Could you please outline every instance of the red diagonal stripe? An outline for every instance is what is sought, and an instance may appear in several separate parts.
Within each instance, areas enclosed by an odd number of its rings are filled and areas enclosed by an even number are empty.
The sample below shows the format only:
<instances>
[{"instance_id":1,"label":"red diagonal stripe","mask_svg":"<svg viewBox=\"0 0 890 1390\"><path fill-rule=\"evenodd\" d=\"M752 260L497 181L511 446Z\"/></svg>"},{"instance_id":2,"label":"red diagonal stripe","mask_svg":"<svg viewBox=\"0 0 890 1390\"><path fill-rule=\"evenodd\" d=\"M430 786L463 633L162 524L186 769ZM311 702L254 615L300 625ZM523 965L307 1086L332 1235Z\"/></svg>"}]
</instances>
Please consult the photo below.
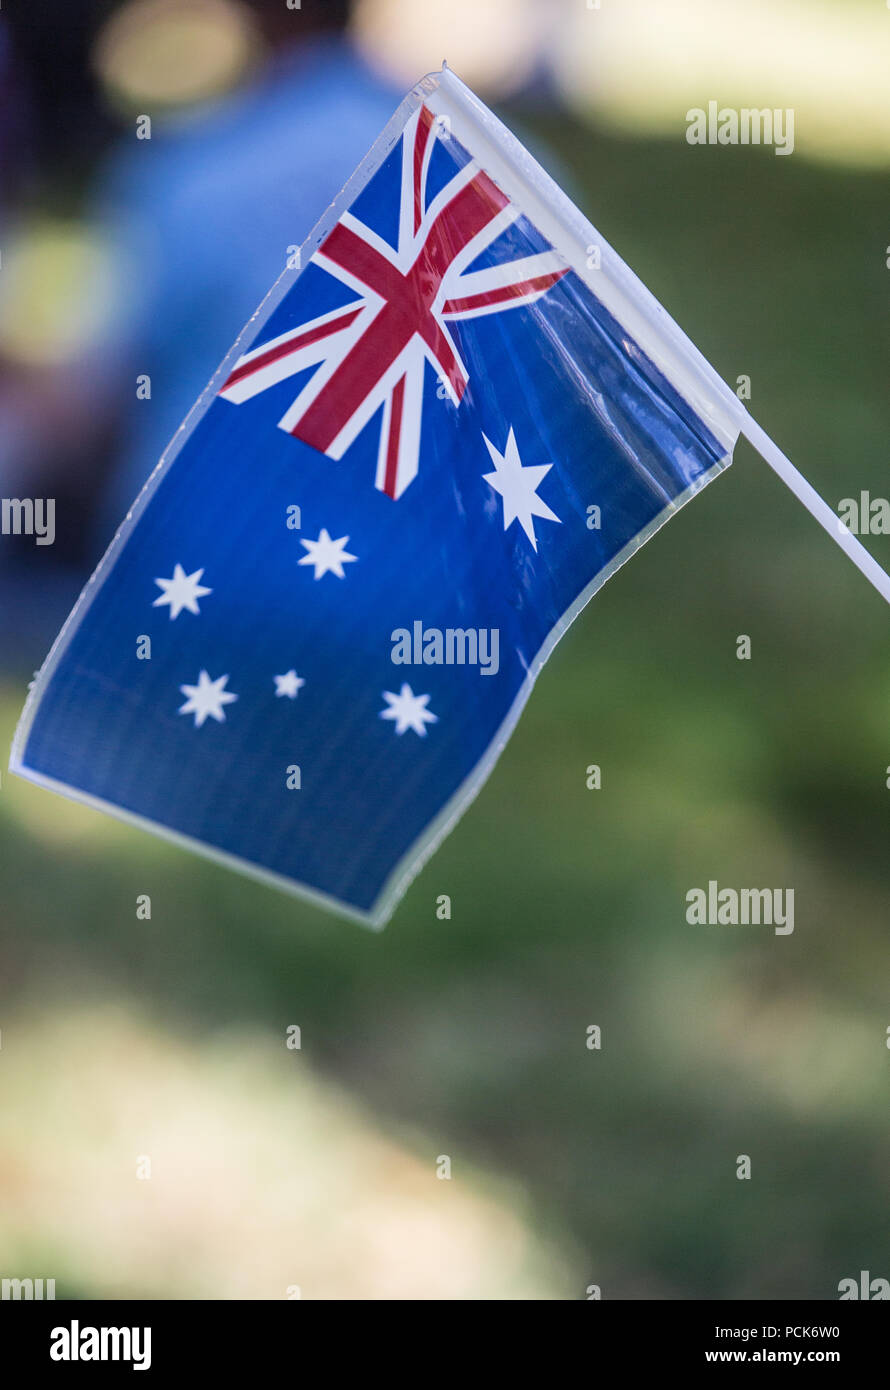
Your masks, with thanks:
<instances>
[{"instance_id":1,"label":"red diagonal stripe","mask_svg":"<svg viewBox=\"0 0 890 1390\"><path fill-rule=\"evenodd\" d=\"M404 280L400 271L382 254L348 226L338 222L320 247L318 251L385 299L396 297Z\"/></svg>"},{"instance_id":2,"label":"red diagonal stripe","mask_svg":"<svg viewBox=\"0 0 890 1390\"><path fill-rule=\"evenodd\" d=\"M567 268L522 281L498 287L490 291L479 293L458 299L450 299L445 302L441 311L444 315L464 313L471 310L503 303L535 293L541 293L553 285L567 273Z\"/></svg>"},{"instance_id":3,"label":"red diagonal stripe","mask_svg":"<svg viewBox=\"0 0 890 1390\"><path fill-rule=\"evenodd\" d=\"M451 198L441 210L432 225L411 272L424 288L429 287L427 303L431 303L445 272L458 254L508 204L508 199L484 172L480 171Z\"/></svg>"},{"instance_id":4,"label":"red diagonal stripe","mask_svg":"<svg viewBox=\"0 0 890 1390\"><path fill-rule=\"evenodd\" d=\"M423 162L433 123L432 114L424 103L421 107L416 130L413 157L414 232L417 233L422 220L421 185Z\"/></svg>"},{"instance_id":5,"label":"red diagonal stripe","mask_svg":"<svg viewBox=\"0 0 890 1390\"><path fill-rule=\"evenodd\" d=\"M278 344L267 351L234 368L221 389L224 390L278 360L351 324L360 312L361 305L326 324L317 327L303 334L298 334L284 342Z\"/></svg>"}]
</instances>

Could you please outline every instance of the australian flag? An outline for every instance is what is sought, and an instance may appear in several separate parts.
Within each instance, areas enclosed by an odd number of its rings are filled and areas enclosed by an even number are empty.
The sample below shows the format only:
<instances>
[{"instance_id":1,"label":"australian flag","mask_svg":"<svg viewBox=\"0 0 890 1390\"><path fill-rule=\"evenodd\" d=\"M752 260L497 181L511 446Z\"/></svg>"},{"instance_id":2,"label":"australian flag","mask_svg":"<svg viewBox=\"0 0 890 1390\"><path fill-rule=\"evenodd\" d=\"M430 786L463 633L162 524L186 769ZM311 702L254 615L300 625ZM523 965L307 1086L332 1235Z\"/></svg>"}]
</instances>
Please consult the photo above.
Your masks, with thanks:
<instances>
[{"instance_id":1,"label":"australian flag","mask_svg":"<svg viewBox=\"0 0 890 1390\"><path fill-rule=\"evenodd\" d=\"M416 87L242 335L153 474L64 628L35 684L13 746L13 771L270 881L378 925L488 777L555 642L602 583L678 508L728 463L738 430L732 394L573 205L491 113L446 69Z\"/></svg>"}]
</instances>

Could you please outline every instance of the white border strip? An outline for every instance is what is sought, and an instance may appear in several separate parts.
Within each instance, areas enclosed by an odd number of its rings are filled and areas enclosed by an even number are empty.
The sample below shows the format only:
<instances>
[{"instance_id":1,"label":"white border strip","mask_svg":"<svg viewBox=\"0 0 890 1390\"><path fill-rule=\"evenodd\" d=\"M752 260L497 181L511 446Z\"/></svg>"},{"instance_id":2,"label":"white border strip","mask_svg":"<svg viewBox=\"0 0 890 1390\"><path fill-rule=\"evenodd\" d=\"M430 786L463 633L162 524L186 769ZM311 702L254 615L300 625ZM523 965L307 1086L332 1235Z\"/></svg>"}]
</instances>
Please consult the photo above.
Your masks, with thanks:
<instances>
[{"instance_id":1,"label":"white border strip","mask_svg":"<svg viewBox=\"0 0 890 1390\"><path fill-rule=\"evenodd\" d=\"M456 138L465 146L509 198L521 209L653 362L728 452L733 448L747 413L743 404L656 299L571 200L522 145L466 85L445 66L442 72L426 77L420 85L427 105L447 122ZM600 269L593 269L587 264L591 246L600 250Z\"/></svg>"}]
</instances>

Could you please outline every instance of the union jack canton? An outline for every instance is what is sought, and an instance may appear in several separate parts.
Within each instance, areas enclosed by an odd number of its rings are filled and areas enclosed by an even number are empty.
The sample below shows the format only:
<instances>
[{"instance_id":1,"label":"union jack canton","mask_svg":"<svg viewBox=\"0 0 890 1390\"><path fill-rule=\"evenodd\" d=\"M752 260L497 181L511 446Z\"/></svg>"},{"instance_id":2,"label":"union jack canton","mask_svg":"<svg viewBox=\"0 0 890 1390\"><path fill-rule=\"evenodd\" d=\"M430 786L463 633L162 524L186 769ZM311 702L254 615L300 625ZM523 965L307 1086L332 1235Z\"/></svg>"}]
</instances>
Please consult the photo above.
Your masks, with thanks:
<instances>
[{"instance_id":1,"label":"union jack canton","mask_svg":"<svg viewBox=\"0 0 890 1390\"><path fill-rule=\"evenodd\" d=\"M602 583L683 503L729 463L739 426L739 403L666 314L529 154L447 68L416 87L243 333L157 467L67 623L32 689L13 747L11 768L24 777L134 822L230 865L378 926L387 919L409 882L488 777L554 644Z\"/></svg>"},{"instance_id":2,"label":"union jack canton","mask_svg":"<svg viewBox=\"0 0 890 1390\"><path fill-rule=\"evenodd\" d=\"M239 358L219 394L239 404L274 385L316 367L278 423L283 430L338 461L383 407L375 485L395 500L418 474L426 364L436 373L448 401L459 407L468 382L468 370L448 325L533 302L568 272L563 258L551 249L467 271L519 217L519 211L465 149L454 144L438 178L448 180L430 197L430 162L448 126L423 103L404 128L399 149L400 178L397 239L391 244L351 210L343 213L310 262L335 278L350 294L348 302L257 346Z\"/></svg>"}]
</instances>

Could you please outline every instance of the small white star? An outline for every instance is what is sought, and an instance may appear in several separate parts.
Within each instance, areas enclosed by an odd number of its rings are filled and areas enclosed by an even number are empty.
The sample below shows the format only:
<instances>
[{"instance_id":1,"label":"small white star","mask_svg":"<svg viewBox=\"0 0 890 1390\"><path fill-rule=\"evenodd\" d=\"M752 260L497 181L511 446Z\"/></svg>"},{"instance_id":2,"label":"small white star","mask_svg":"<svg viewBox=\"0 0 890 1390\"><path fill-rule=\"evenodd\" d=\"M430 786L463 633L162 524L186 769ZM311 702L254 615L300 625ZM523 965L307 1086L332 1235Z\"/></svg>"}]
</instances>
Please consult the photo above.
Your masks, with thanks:
<instances>
[{"instance_id":1,"label":"small white star","mask_svg":"<svg viewBox=\"0 0 890 1390\"><path fill-rule=\"evenodd\" d=\"M426 735L426 722L437 722L438 717L426 708L430 695L424 694L415 696L409 684L403 683L400 693L383 692L384 699L388 702L388 708L380 712L380 718L397 721L395 731L398 736L411 729L422 737Z\"/></svg>"},{"instance_id":2,"label":"small white star","mask_svg":"<svg viewBox=\"0 0 890 1390\"><path fill-rule=\"evenodd\" d=\"M195 727L201 727L207 718L211 717L218 722L225 722L223 706L237 700L239 696L224 689L229 676L224 675L212 681L206 670L202 669L199 674L197 686L183 684L179 690L189 698L177 711L181 714L193 713L195 717Z\"/></svg>"},{"instance_id":3,"label":"small white star","mask_svg":"<svg viewBox=\"0 0 890 1390\"><path fill-rule=\"evenodd\" d=\"M522 466L513 430L511 426L503 455L498 451L483 433L483 438L495 467L495 472L483 475L484 479L500 494L503 500L505 532L515 520L519 522L537 552L537 541L532 518L536 516L559 523L561 520L537 494L537 489L553 464Z\"/></svg>"},{"instance_id":4,"label":"small white star","mask_svg":"<svg viewBox=\"0 0 890 1390\"><path fill-rule=\"evenodd\" d=\"M285 674L273 676L276 686L276 697L286 697L292 700L296 698L298 691L306 684L305 679L298 676L296 671L292 669Z\"/></svg>"},{"instance_id":5,"label":"small white star","mask_svg":"<svg viewBox=\"0 0 890 1390\"><path fill-rule=\"evenodd\" d=\"M328 572L334 573L339 578L344 578L343 563L353 562L358 558L342 549L349 541L349 537L345 536L335 540L331 538L326 528L322 528L316 541L300 540L309 553L298 561L300 565L312 564L315 569L314 577L316 581Z\"/></svg>"},{"instance_id":6,"label":"small white star","mask_svg":"<svg viewBox=\"0 0 890 1390\"><path fill-rule=\"evenodd\" d=\"M155 599L152 606L170 605L170 620L175 619L184 608L197 616L200 612L197 599L212 593L212 589L201 585L200 581L204 572L203 568L187 576L181 564L177 563L174 568L174 573L171 579L155 579L155 583L163 590L162 596Z\"/></svg>"}]
</instances>

